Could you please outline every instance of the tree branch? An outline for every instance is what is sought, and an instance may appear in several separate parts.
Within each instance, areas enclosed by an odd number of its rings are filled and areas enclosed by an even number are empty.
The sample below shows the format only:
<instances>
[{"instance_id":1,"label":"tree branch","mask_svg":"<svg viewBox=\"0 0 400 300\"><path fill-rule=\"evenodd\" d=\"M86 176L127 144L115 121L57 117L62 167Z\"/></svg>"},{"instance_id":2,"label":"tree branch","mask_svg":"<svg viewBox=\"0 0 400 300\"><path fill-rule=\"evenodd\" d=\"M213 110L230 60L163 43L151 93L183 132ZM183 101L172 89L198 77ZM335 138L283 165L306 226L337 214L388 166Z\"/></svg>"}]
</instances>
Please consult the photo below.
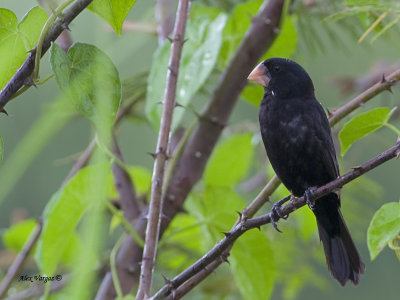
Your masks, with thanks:
<instances>
[{"instance_id":1,"label":"tree branch","mask_svg":"<svg viewBox=\"0 0 400 300\"><path fill-rule=\"evenodd\" d=\"M0 300L4 296L12 282L15 277L19 271L25 260L36 243L39 237L42 230L43 223L40 220L39 221L31 234L29 239L26 243L23 248L18 254L18 255L8 270L6 275L0 285Z\"/></svg>"},{"instance_id":2,"label":"tree branch","mask_svg":"<svg viewBox=\"0 0 400 300\"><path fill-rule=\"evenodd\" d=\"M388 76L386 78L383 73L381 81L372 86L344 105L341 108L334 111L329 115L329 121L331 128L335 125L343 118L348 115L357 108L365 103L377 95L386 90L391 91L391 87L395 84L400 80L400 69L397 69Z\"/></svg>"},{"instance_id":3,"label":"tree branch","mask_svg":"<svg viewBox=\"0 0 400 300\"><path fill-rule=\"evenodd\" d=\"M153 172L151 194L145 243L142 260L141 273L139 283L139 287L136 299L141 300L148 297L150 294L153 272L159 235L162 203L162 190L164 175L165 165L167 158L169 137L170 133L175 103L178 75L179 75L179 68L183 45L189 7L189 0L180 0L179 2L174 30L174 37L172 41L171 50L164 101L163 111L157 145L156 154Z\"/></svg>"},{"instance_id":4,"label":"tree branch","mask_svg":"<svg viewBox=\"0 0 400 300\"><path fill-rule=\"evenodd\" d=\"M55 41L65 28L67 28L71 21L83 11L93 0L77 0L67 8L63 13L62 18L58 17L48 31L44 40L42 47L42 57L47 50L48 50L50 46L52 41ZM33 71L35 63L36 48L30 52L28 57L22 65L6 85L0 92L0 111L3 110L5 105L11 100L13 95L25 84L28 77L30 77Z\"/></svg>"},{"instance_id":5,"label":"tree branch","mask_svg":"<svg viewBox=\"0 0 400 300\"><path fill-rule=\"evenodd\" d=\"M134 187L131 180L130 176L118 163L114 162L112 166L112 169L114 177L114 183L118 192L119 196L119 202L126 219L131 223L140 216L140 204L136 196ZM123 161L122 155L118 144L116 138L114 138L114 154L119 160Z\"/></svg>"},{"instance_id":6,"label":"tree branch","mask_svg":"<svg viewBox=\"0 0 400 300\"><path fill-rule=\"evenodd\" d=\"M170 281L151 298L152 300L163 299L176 289L175 294L176 296L180 286L191 277L201 272L205 269L209 272L208 265L214 261L219 260L223 252L229 247L245 232L253 228L257 228L266 224L271 223L271 212L262 216L251 219L244 218L219 242L207 253L200 259L187 269ZM400 141L397 144L374 158L359 166L342 176L316 189L310 198L311 201L317 200L323 196L339 188L389 160L400 155ZM292 200L281 208L281 214L287 216L307 203L304 196ZM278 215L275 219L275 221L279 220ZM175 297L172 299L179 299Z\"/></svg>"}]
</instances>

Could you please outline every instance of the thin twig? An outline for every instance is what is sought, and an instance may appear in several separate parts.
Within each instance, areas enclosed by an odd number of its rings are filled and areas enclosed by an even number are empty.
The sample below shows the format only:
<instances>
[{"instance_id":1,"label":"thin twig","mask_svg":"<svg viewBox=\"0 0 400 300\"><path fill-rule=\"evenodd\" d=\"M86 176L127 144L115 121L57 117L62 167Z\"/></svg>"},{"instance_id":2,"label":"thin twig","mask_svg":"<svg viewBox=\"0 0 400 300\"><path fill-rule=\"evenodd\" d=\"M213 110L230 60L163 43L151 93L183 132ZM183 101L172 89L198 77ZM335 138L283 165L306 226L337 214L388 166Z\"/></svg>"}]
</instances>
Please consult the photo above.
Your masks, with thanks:
<instances>
[{"instance_id":1,"label":"thin twig","mask_svg":"<svg viewBox=\"0 0 400 300\"><path fill-rule=\"evenodd\" d=\"M169 138L175 104L176 93L180 62L183 45L189 7L189 0L180 0L178 7L173 39L171 47L171 54L169 64L165 94L163 111L157 145L152 181L151 195L146 233L145 244L143 254L139 287L136 299L141 300L148 297L150 292L159 234L162 202L162 189L165 165L167 158Z\"/></svg>"},{"instance_id":2,"label":"thin twig","mask_svg":"<svg viewBox=\"0 0 400 300\"><path fill-rule=\"evenodd\" d=\"M140 216L140 204L136 196L134 187L131 180L130 176L118 163L114 162L112 166L112 169L114 177L114 183L118 192L119 196L119 202L125 217L129 222L131 222ZM113 153L120 161L124 161L116 138L114 138L114 148Z\"/></svg>"},{"instance_id":3,"label":"thin twig","mask_svg":"<svg viewBox=\"0 0 400 300\"><path fill-rule=\"evenodd\" d=\"M154 300L163 299L175 290L176 296L176 290L182 284L190 278L206 269L209 271L208 266L211 262L220 259L222 253L236 241L236 239L249 229L256 228L266 224L271 223L271 212L262 216L251 219L244 218L219 242L207 253L200 259L191 266L171 280L150 299ZM323 196L339 188L389 160L395 158L400 152L400 141L396 145L387 150L356 168L332 181L316 189L310 198L311 201L317 200ZM304 196L292 200L281 208L281 215L287 216L307 203ZM278 215L275 219L275 221L279 220ZM174 299L179 299L175 297Z\"/></svg>"},{"instance_id":4,"label":"thin twig","mask_svg":"<svg viewBox=\"0 0 400 300\"><path fill-rule=\"evenodd\" d=\"M388 76L382 76L382 80L366 90L362 93L348 102L340 108L330 113L329 117L329 121L331 126L332 127L338 123L338 122L357 108L361 106L368 101L377 95L386 90L391 91L391 87L395 84L400 80L400 69L397 69Z\"/></svg>"},{"instance_id":5,"label":"thin twig","mask_svg":"<svg viewBox=\"0 0 400 300\"><path fill-rule=\"evenodd\" d=\"M51 42L55 41L64 29L68 27L72 20L80 14L93 0L77 0L72 4L63 12L62 17L58 17L48 31L42 45L42 56L49 49ZM34 69L35 61L36 50L34 48L30 53L28 57L22 65L6 85L0 92L0 112L4 107L12 98L15 93L22 87L23 87L27 80L31 75Z\"/></svg>"},{"instance_id":6,"label":"thin twig","mask_svg":"<svg viewBox=\"0 0 400 300\"><path fill-rule=\"evenodd\" d=\"M0 300L4 296L12 282L28 256L30 252L36 243L39 237L42 230L43 223L40 219L31 234L28 240L22 249L18 254L16 258L8 270L6 275L0 285Z\"/></svg>"}]
</instances>

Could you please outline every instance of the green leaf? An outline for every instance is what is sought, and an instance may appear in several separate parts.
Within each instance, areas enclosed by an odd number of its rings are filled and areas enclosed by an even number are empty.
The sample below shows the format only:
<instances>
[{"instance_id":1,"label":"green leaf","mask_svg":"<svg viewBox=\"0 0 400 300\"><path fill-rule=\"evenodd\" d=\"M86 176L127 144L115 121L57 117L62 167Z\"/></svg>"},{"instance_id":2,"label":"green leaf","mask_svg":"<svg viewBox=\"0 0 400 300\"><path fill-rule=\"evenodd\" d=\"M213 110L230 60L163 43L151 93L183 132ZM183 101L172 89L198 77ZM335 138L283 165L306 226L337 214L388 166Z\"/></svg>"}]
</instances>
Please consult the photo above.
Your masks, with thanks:
<instances>
[{"instance_id":1,"label":"green leaf","mask_svg":"<svg viewBox=\"0 0 400 300\"><path fill-rule=\"evenodd\" d=\"M51 66L56 76L57 82L59 86L65 93L77 110L92 122L96 127L102 137L109 138L111 127L114 121L120 104L121 94L121 84L118 72L109 57L103 52L95 46L81 43L76 43L69 49L67 55L57 44L53 43L51 50Z\"/></svg>"},{"instance_id":2,"label":"green leaf","mask_svg":"<svg viewBox=\"0 0 400 300\"><path fill-rule=\"evenodd\" d=\"M47 20L47 13L39 7L34 7L26 14L19 24L17 18L13 12L4 8L0 8L0 57L3 57L0 60L0 91L16 72L28 56L28 51L34 48L39 38L42 28Z\"/></svg>"},{"instance_id":3,"label":"green leaf","mask_svg":"<svg viewBox=\"0 0 400 300\"><path fill-rule=\"evenodd\" d=\"M341 146L341 156L345 156L344 155L355 141L377 130L386 124L395 110L388 108L382 107L380 108L376 108L369 111L361 114L355 117L345 124L343 128L339 133L339 139Z\"/></svg>"},{"instance_id":4,"label":"green leaf","mask_svg":"<svg viewBox=\"0 0 400 300\"><path fill-rule=\"evenodd\" d=\"M38 242L38 247L35 258L40 270L45 274L50 276L54 273L59 262L66 256L71 256L72 254L64 254L68 247L78 247L77 243L73 241L76 234L75 230L82 217L89 207L98 200L99 191L105 194L105 186L97 186L95 180L97 175L103 173L110 172L110 164L105 164L91 165L80 170L60 191L56 192L46 206L43 216L44 220L42 234Z\"/></svg>"},{"instance_id":5,"label":"green leaf","mask_svg":"<svg viewBox=\"0 0 400 300\"><path fill-rule=\"evenodd\" d=\"M135 190L137 194L143 194L147 193L150 189L151 185L151 181L152 177L151 173L148 169L141 167L138 166L128 167L129 173L131 178L134 183Z\"/></svg>"},{"instance_id":6,"label":"green leaf","mask_svg":"<svg viewBox=\"0 0 400 300\"><path fill-rule=\"evenodd\" d=\"M290 58L296 49L297 45L297 35L294 23L295 16L286 15L283 22L280 33L275 40L272 45L261 59L262 61L273 57L277 57ZM246 86L241 95L241 97L250 103L258 107L262 99L264 93L264 89L259 85L251 83Z\"/></svg>"},{"instance_id":7,"label":"green leaf","mask_svg":"<svg viewBox=\"0 0 400 300\"><path fill-rule=\"evenodd\" d=\"M174 270L183 270L190 266L202 253L202 242L203 232L199 223L195 217L187 214L178 214L172 221L164 235L160 243L160 249L158 256L159 261L162 266Z\"/></svg>"},{"instance_id":8,"label":"green leaf","mask_svg":"<svg viewBox=\"0 0 400 300\"><path fill-rule=\"evenodd\" d=\"M179 72L179 77L176 96L176 101L183 106L187 106L193 97L208 78L215 65L222 42L222 33L227 19L226 15L218 10L197 5L193 5L187 27L186 34L189 38L184 45ZM148 85L146 105L146 114L154 128L158 129L160 124L162 109L160 103L163 99L165 90L170 50L171 45L165 42L154 54L153 62L148 80ZM184 111L181 107L174 110L174 114L172 127L175 129L183 117Z\"/></svg>"},{"instance_id":9,"label":"green leaf","mask_svg":"<svg viewBox=\"0 0 400 300\"><path fill-rule=\"evenodd\" d=\"M5 231L2 235L3 242L7 249L11 250L15 252L20 252L25 244L28 240L32 232L37 224L37 221L33 219L28 219L21 222L17 223L13 225Z\"/></svg>"},{"instance_id":10,"label":"green leaf","mask_svg":"<svg viewBox=\"0 0 400 300\"><path fill-rule=\"evenodd\" d=\"M269 299L272 293L274 287L276 271L275 266L274 255L270 243L263 232L255 230L247 231L235 244L231 252L230 260L235 280L244 299Z\"/></svg>"},{"instance_id":11,"label":"green leaf","mask_svg":"<svg viewBox=\"0 0 400 300\"><path fill-rule=\"evenodd\" d=\"M237 49L245 34L251 24L251 17L256 15L263 1L258 0L254 1L248 1L244 3L236 5L231 16L229 18L224 29L223 36L223 44L221 48L220 54L218 58L218 62L221 69L225 69L233 55Z\"/></svg>"},{"instance_id":12,"label":"green leaf","mask_svg":"<svg viewBox=\"0 0 400 300\"><path fill-rule=\"evenodd\" d=\"M137 0L94 0L88 7L88 9L99 16L107 22L115 31L119 35L121 35L123 22L136 1Z\"/></svg>"},{"instance_id":13,"label":"green leaf","mask_svg":"<svg viewBox=\"0 0 400 300\"><path fill-rule=\"evenodd\" d=\"M236 135L228 139L218 146L208 162L204 175L204 180L207 185L218 186L228 186L232 187L245 176L251 164L254 150L251 142L252 138L251 134L239 134L241 135Z\"/></svg>"},{"instance_id":14,"label":"green leaf","mask_svg":"<svg viewBox=\"0 0 400 300\"><path fill-rule=\"evenodd\" d=\"M391 240L393 240L400 232L400 202L394 202L385 204L375 213L372 219L367 232L367 241L369 252L370 252L371 260L374 260L377 256Z\"/></svg>"}]
</instances>

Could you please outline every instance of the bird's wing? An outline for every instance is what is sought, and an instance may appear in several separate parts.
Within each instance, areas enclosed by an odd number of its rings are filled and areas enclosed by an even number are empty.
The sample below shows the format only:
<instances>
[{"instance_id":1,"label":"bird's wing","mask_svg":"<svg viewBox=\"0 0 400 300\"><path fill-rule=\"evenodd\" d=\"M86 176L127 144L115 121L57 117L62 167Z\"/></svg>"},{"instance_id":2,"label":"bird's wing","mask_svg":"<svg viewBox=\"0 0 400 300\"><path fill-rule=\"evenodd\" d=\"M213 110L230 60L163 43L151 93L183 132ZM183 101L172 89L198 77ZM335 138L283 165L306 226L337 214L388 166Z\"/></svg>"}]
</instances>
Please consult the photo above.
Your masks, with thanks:
<instances>
[{"instance_id":1,"label":"bird's wing","mask_svg":"<svg viewBox=\"0 0 400 300\"><path fill-rule=\"evenodd\" d=\"M319 148L322 150L320 154L322 159L322 162L326 167L330 177L333 179L337 178L339 175L339 169L334 145L331 134L331 130L328 119L327 120L326 114L318 101L315 101L315 105L312 105L312 109L317 110L317 114L311 114L314 116L318 116L314 123L320 128L316 132L318 138L323 147Z\"/></svg>"}]
</instances>

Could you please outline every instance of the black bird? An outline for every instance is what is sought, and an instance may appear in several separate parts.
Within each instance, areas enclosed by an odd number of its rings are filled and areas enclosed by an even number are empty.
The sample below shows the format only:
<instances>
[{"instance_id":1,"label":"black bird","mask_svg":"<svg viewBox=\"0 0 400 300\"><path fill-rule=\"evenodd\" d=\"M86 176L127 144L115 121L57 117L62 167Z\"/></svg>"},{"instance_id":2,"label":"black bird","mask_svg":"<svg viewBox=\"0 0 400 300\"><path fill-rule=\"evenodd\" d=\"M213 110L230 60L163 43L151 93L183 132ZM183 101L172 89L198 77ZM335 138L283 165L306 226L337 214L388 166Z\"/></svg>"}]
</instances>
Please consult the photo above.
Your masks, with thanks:
<instances>
[{"instance_id":1,"label":"black bird","mask_svg":"<svg viewBox=\"0 0 400 300\"><path fill-rule=\"evenodd\" d=\"M296 196L309 195L314 188L325 184L339 177L339 170L328 120L322 107L315 97L313 83L310 77L302 67L291 60L280 58L271 58L261 63L251 72L248 79L263 86L266 91L260 105L259 119L262 138L271 164L277 175L286 187ZM365 267L356 248L341 214L339 193L332 192L314 203L308 203L315 215L320 238L322 242L328 267L332 275L343 287L349 279L357 286L359 277L364 272Z\"/></svg>"}]
</instances>

